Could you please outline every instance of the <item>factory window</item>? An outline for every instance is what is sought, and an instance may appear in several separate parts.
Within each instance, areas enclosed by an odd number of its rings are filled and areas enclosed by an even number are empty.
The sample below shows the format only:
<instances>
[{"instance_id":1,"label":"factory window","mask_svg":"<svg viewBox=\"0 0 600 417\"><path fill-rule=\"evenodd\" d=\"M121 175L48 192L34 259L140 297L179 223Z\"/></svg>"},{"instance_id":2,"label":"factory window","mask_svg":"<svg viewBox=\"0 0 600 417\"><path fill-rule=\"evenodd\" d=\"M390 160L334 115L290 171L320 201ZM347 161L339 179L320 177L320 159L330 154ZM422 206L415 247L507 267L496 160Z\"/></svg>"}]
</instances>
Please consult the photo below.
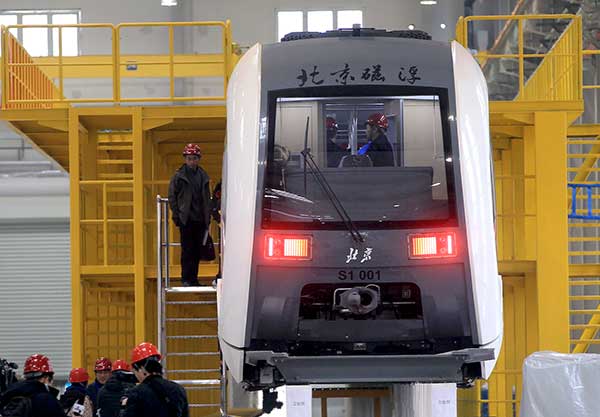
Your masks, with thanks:
<instances>
[{"instance_id":1,"label":"factory window","mask_svg":"<svg viewBox=\"0 0 600 417\"><path fill-rule=\"evenodd\" d=\"M19 40L31 56L58 56L61 48L59 48L59 37L62 37L62 56L75 56L79 54L78 35L78 28L64 28L59 36L59 28L55 28L35 27L37 28L14 28L9 31ZM21 10L17 11L0 11L0 25L39 25L58 24L62 25L69 24L78 24L80 21L80 12L76 10Z\"/></svg>"},{"instance_id":2,"label":"factory window","mask_svg":"<svg viewBox=\"0 0 600 417\"><path fill-rule=\"evenodd\" d=\"M359 24L362 28L363 20L363 14L361 10L341 10L337 12L337 28L351 28L355 24Z\"/></svg>"},{"instance_id":3,"label":"factory window","mask_svg":"<svg viewBox=\"0 0 600 417\"><path fill-rule=\"evenodd\" d=\"M355 24L363 25L363 14L362 10L314 10L309 11L277 11L277 40L281 40L286 34L293 32L307 31L322 32L336 28L350 28Z\"/></svg>"}]
</instances>

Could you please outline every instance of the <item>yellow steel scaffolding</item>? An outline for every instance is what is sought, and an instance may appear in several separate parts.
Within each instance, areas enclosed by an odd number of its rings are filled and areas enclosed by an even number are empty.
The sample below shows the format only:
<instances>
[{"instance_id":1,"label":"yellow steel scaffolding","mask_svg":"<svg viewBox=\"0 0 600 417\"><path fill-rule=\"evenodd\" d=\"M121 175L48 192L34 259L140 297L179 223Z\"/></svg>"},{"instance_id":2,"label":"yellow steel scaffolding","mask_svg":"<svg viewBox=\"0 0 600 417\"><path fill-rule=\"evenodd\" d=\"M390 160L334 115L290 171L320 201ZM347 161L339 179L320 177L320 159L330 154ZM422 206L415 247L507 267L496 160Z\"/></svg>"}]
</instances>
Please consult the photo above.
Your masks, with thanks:
<instances>
[{"instance_id":1,"label":"yellow steel scaffolding","mask_svg":"<svg viewBox=\"0 0 600 417\"><path fill-rule=\"evenodd\" d=\"M38 25L58 31L59 39L64 28L106 30L110 40L110 55L63 57L61 47L57 57L31 58L9 31L11 27L2 27L2 108L0 116L69 172L71 184L71 222L73 321L73 366L91 365L97 356L124 357L135 342L156 339L156 250L155 195L165 195L169 177L180 162L181 145L190 141L199 142L204 151L203 165L214 180L219 179L225 131L225 92L229 76L238 58L228 22ZM509 59L517 63L517 94L514 100L490 102L490 118L495 168L499 267L504 279L505 334L502 352L493 377L460 394L460 416L497 416L513 416L518 410L521 391L521 366L525 356L540 349L585 351L590 344L598 343L595 335L600 327L600 295L570 295L570 287L600 285L600 264L569 264L569 242L569 227L593 227L588 223L568 223L567 182L572 171L577 181L585 181L598 163L600 128L594 125L571 125L583 112L583 90L597 87L582 85L582 58L592 52L582 51L581 16L570 15L472 16L458 21L457 40L469 48L469 25L482 20L510 21L517 31L517 50L510 54L474 54L482 65L495 60ZM205 27L221 29L221 51L213 54L189 55L175 53L174 32L182 27ZM127 55L121 52L121 31L137 28L166 28L168 51L162 55ZM529 20L553 20L569 23L548 53L525 53L523 29ZM110 97L68 97L65 79L110 79ZM162 96L125 96L123 82L135 78L167 79L167 93ZM177 91L176 82L183 77L220 78L222 89L215 95L195 95L192 87L187 95ZM595 302L594 309L570 309L570 302ZM531 59L538 61L536 70L526 78L525 67ZM570 324L570 315L583 314L584 323ZM204 358L198 367L218 368L218 364ZM207 404L219 401L208 394L198 393ZM585 149L578 153L567 149L571 145L581 145ZM216 335L214 323L202 330ZM173 264L171 276L179 276L178 266ZM171 248L171 259L177 260L177 249ZM580 330L579 337L572 340L571 331ZM581 161L580 167L568 165L569 161ZM215 268L204 270L208 276L217 272ZM180 314L191 314L182 307ZM194 412L215 411L208 408Z\"/></svg>"}]
</instances>

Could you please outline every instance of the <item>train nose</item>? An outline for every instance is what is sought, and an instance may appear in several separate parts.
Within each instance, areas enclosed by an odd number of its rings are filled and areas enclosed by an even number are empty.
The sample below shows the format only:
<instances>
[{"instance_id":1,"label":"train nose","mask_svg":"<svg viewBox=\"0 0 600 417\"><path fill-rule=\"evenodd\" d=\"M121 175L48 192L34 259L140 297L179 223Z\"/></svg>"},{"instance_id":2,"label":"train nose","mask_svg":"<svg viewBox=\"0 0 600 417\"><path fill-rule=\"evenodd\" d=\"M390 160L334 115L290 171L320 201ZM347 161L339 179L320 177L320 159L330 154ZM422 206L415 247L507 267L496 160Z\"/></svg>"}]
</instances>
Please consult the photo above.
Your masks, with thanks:
<instances>
[{"instance_id":1,"label":"train nose","mask_svg":"<svg viewBox=\"0 0 600 417\"><path fill-rule=\"evenodd\" d=\"M357 315L364 315L370 313L378 307L380 300L379 289L373 285L374 286L362 287L356 287L348 289L339 289L338 297L336 297L339 301L335 308L339 309L343 312L346 312Z\"/></svg>"}]
</instances>

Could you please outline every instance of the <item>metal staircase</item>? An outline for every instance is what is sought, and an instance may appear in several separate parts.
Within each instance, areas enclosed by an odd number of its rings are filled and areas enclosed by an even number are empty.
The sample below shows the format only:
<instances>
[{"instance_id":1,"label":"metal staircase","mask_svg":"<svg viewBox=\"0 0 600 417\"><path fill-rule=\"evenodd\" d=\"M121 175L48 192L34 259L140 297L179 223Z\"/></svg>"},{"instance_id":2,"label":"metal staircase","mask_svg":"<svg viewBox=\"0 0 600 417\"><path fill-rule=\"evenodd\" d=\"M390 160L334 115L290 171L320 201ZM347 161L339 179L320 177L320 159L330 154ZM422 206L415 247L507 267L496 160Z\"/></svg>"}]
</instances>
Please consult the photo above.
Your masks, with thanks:
<instances>
[{"instance_id":1,"label":"metal staircase","mask_svg":"<svg viewBox=\"0 0 600 417\"><path fill-rule=\"evenodd\" d=\"M570 19L555 19L533 20L522 21L507 20L493 44L485 53L488 58L480 59L484 73L488 81L489 99L499 101L512 100L517 97L519 90L519 61L518 57L519 27L522 23L522 53L529 55L523 62L523 83L527 81L536 70L544 57L551 49L570 23ZM585 0L571 0L549 1L528 0L519 2L513 11L512 15L551 14L581 14ZM499 55L515 55L511 57L496 57ZM472 47L477 47L475 43Z\"/></svg>"},{"instance_id":2,"label":"metal staircase","mask_svg":"<svg viewBox=\"0 0 600 417\"><path fill-rule=\"evenodd\" d=\"M171 248L178 248L180 244L170 240L168 199L157 196L156 200L157 210L157 252L158 347L163 356L163 364L166 375L170 379L184 386L188 394L191 415L199 416L210 415L226 415L226 396L224 378L221 371L221 361L218 347L217 326L216 289L209 285L197 287L179 287L180 279L171 277Z\"/></svg>"}]
</instances>

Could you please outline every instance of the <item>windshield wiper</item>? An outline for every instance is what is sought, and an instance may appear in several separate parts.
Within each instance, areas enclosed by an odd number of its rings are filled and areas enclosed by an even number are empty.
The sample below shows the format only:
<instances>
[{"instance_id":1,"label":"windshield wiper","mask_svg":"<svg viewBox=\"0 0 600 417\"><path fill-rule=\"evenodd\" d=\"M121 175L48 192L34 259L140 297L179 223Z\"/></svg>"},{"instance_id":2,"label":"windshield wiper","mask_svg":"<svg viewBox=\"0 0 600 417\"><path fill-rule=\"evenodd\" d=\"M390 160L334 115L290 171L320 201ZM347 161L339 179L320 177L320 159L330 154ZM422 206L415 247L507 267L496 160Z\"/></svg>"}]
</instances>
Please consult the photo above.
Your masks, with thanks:
<instances>
[{"instance_id":1,"label":"windshield wiper","mask_svg":"<svg viewBox=\"0 0 600 417\"><path fill-rule=\"evenodd\" d=\"M329 199L335 210L350 233L352 238L359 244L365 241L356 225L351 218L340 201L327 180L318 166L315 162L308 146L308 130L310 117L307 117L304 142L305 146L301 154L304 158L305 182L305 197L306 195L306 168L307 166Z\"/></svg>"}]
</instances>

